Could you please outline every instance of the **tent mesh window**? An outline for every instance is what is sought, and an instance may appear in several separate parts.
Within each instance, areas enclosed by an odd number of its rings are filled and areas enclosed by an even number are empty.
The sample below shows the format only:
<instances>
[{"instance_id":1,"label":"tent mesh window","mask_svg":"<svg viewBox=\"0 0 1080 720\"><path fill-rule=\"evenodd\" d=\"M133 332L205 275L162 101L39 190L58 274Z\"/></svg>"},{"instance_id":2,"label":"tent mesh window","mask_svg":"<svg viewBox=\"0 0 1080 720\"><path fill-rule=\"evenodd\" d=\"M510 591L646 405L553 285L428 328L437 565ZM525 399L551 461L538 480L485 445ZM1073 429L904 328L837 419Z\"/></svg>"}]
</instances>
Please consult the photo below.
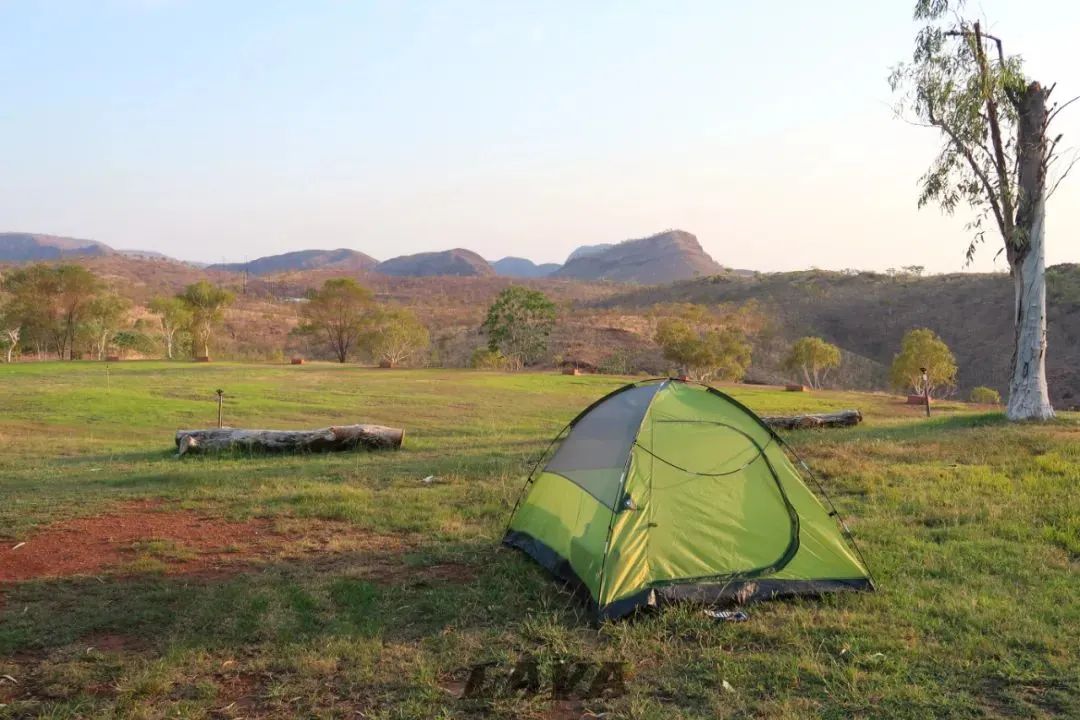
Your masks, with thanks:
<instances>
[{"instance_id":1,"label":"tent mesh window","mask_svg":"<svg viewBox=\"0 0 1080 720\"><path fill-rule=\"evenodd\" d=\"M622 475L643 418L654 396L662 384L649 384L630 388L609 397L580 417L544 469L545 472L558 474L573 482L610 509L615 509L618 499Z\"/></svg>"}]
</instances>

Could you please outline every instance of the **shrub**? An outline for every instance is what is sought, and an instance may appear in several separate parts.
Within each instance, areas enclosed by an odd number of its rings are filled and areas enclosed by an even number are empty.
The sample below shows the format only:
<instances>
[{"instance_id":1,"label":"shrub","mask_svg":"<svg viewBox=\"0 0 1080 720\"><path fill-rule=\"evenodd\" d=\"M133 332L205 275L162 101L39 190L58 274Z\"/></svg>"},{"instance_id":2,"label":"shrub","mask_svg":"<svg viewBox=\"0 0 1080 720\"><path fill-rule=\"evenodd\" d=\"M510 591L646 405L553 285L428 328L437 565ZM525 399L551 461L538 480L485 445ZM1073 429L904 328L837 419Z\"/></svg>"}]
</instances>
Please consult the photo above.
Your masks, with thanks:
<instances>
[{"instance_id":1,"label":"shrub","mask_svg":"<svg viewBox=\"0 0 1080 720\"><path fill-rule=\"evenodd\" d=\"M972 389L970 396L971 403L986 404L992 404L997 405L1001 403L1001 397L999 392L991 388L983 386L979 386Z\"/></svg>"},{"instance_id":2,"label":"shrub","mask_svg":"<svg viewBox=\"0 0 1080 720\"><path fill-rule=\"evenodd\" d=\"M499 370L507 368L507 359L501 352L485 347L479 347L474 350L470 359L470 367L477 369L494 370Z\"/></svg>"}]
</instances>

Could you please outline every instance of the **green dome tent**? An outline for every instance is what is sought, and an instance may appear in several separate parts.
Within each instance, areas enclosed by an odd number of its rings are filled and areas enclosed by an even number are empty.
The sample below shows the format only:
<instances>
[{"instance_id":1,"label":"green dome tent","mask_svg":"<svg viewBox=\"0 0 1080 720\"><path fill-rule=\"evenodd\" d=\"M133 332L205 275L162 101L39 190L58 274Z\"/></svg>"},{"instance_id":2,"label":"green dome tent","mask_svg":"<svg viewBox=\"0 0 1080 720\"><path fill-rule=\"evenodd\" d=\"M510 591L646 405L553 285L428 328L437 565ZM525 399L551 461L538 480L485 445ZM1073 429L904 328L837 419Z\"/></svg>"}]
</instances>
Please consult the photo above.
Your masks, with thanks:
<instances>
[{"instance_id":1,"label":"green dome tent","mask_svg":"<svg viewBox=\"0 0 1080 720\"><path fill-rule=\"evenodd\" d=\"M807 487L785 452L783 441L751 411L732 398L708 386L669 378L630 383L587 407L551 444L563 439L540 472L533 471L512 514L503 543L522 550L555 575L586 591L600 619L616 619L638 608L667 601L736 602L846 590L871 590L874 585L863 561L838 530L835 510L827 509Z\"/></svg>"}]
</instances>

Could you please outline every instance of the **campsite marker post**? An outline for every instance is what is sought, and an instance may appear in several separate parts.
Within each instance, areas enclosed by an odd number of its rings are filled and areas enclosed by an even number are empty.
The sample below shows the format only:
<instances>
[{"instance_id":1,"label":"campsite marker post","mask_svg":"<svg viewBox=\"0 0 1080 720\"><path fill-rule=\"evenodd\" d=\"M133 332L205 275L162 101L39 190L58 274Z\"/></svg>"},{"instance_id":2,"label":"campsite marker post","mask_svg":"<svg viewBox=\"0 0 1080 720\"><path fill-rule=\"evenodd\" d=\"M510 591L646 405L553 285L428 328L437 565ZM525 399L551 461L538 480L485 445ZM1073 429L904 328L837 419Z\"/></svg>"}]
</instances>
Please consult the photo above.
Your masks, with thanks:
<instances>
[{"instance_id":1,"label":"campsite marker post","mask_svg":"<svg viewBox=\"0 0 1080 720\"><path fill-rule=\"evenodd\" d=\"M931 400L930 399L930 394L928 382L928 373L927 368L923 367L920 371L922 375L923 391L926 416L929 418L931 414L930 407Z\"/></svg>"}]
</instances>

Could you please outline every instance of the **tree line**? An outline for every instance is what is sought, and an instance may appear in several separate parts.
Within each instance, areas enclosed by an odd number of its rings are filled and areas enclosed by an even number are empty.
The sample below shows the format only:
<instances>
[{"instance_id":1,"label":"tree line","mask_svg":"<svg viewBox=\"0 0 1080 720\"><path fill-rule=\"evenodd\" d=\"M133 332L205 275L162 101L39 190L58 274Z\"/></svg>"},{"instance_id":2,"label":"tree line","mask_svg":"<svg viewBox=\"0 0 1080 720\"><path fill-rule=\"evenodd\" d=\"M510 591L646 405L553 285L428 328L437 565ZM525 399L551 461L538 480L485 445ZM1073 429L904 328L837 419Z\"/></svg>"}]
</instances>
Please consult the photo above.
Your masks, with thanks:
<instances>
[{"instance_id":1,"label":"tree line","mask_svg":"<svg viewBox=\"0 0 1080 720\"><path fill-rule=\"evenodd\" d=\"M8 363L23 353L69 359L86 356L103 359L115 351L135 351L145 355L159 352L169 359L185 354L208 359L215 335L235 295L207 281L194 282L177 295L153 298L147 305L148 314L133 319L133 304L108 287L102 280L81 266L39 264L9 271L0 280L0 346ZM308 292L300 308L300 322L291 334L322 346L339 362L362 359L387 367L425 363L430 345L430 331L411 310L377 302L372 292L349 277L327 279L321 287ZM736 307L672 303L655 305L649 314L653 341L670 366L668 372L706 382L743 380L752 363L754 339L768 323L768 318L753 303ZM479 330L483 343L474 349L470 364L479 368L516 370L550 363L549 342L559 317L559 307L541 291L512 285L500 292L488 308ZM927 328L917 328L906 333L889 370L889 382L897 391L938 396L953 393L958 370L954 356L943 340ZM828 387L831 374L843 364L841 349L819 337L807 336L792 342L780 365L789 378L813 389ZM971 400L986 403L1000 402L1000 396L991 388L975 388Z\"/></svg>"},{"instance_id":2,"label":"tree line","mask_svg":"<svg viewBox=\"0 0 1080 720\"><path fill-rule=\"evenodd\" d=\"M175 297L157 298L149 303L150 317L133 317L133 304L84 267L72 264L56 265L36 264L6 272L0 280L0 343L9 363L25 352L43 358L54 356L64 361L88 356L101 360L115 352L134 351L145 355L155 353L160 343L169 359L183 346L195 355L208 355L212 336L223 318L225 309L234 299L233 294L206 281L192 284Z\"/></svg>"}]
</instances>

